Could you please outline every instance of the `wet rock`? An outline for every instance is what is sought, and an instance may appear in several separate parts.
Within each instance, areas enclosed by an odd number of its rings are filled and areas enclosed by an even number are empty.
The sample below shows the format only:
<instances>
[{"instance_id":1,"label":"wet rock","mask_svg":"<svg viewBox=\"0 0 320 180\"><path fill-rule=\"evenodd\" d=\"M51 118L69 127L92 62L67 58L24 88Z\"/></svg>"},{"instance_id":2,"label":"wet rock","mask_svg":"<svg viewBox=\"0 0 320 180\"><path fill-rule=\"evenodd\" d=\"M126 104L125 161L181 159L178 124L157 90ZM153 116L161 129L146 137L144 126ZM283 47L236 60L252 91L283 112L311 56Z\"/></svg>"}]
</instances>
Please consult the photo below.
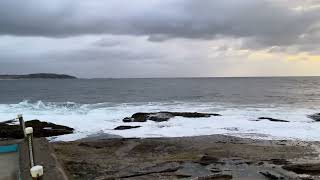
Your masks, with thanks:
<instances>
[{"instance_id":1,"label":"wet rock","mask_svg":"<svg viewBox=\"0 0 320 180\"><path fill-rule=\"evenodd\" d=\"M139 112L134 114L130 117L127 117L123 119L123 122L144 122L148 120L159 122L167 121L171 118L177 116L179 116L189 118L198 118L203 117L218 116L222 116L219 114L211 113L207 113L189 112L169 112L143 113Z\"/></svg>"},{"instance_id":2,"label":"wet rock","mask_svg":"<svg viewBox=\"0 0 320 180\"><path fill-rule=\"evenodd\" d=\"M100 167L99 164L87 163L89 162L83 161L78 162L74 161L65 161L65 165L67 170L70 171L74 171L73 178L76 179L95 179L95 177L99 176L103 173L99 172Z\"/></svg>"},{"instance_id":3,"label":"wet rock","mask_svg":"<svg viewBox=\"0 0 320 180\"><path fill-rule=\"evenodd\" d=\"M307 117L316 121L320 121L320 113L315 113L317 114L309 115Z\"/></svg>"},{"instance_id":4,"label":"wet rock","mask_svg":"<svg viewBox=\"0 0 320 180\"><path fill-rule=\"evenodd\" d=\"M175 172L175 175L179 177L193 177L206 176L212 174L210 170L207 169L203 166L197 163L187 162L182 165L182 166L179 170Z\"/></svg>"},{"instance_id":5,"label":"wet rock","mask_svg":"<svg viewBox=\"0 0 320 180\"><path fill-rule=\"evenodd\" d=\"M74 129L69 127L55 124L47 122L43 122L38 120L33 120L25 122L27 128L28 127L33 127L33 133L34 137L48 137L74 133L73 132ZM10 138L19 139L24 137L24 135L22 129L20 125L13 125L6 123L0 123L0 138Z\"/></svg>"},{"instance_id":6,"label":"wet rock","mask_svg":"<svg viewBox=\"0 0 320 180\"><path fill-rule=\"evenodd\" d=\"M257 119L260 120L268 120L274 122L291 122L286 120L277 119L266 117L261 117Z\"/></svg>"},{"instance_id":7,"label":"wet rock","mask_svg":"<svg viewBox=\"0 0 320 180\"><path fill-rule=\"evenodd\" d=\"M281 176L281 175L269 172L270 171L266 171L262 172L258 172L263 175L267 178L271 180L278 180L283 179L285 178Z\"/></svg>"},{"instance_id":8,"label":"wet rock","mask_svg":"<svg viewBox=\"0 0 320 180\"><path fill-rule=\"evenodd\" d=\"M150 114L148 118L148 120L151 120L156 122L160 122L167 121L171 118L175 116L174 115L170 113L163 112L159 112L161 113Z\"/></svg>"},{"instance_id":9,"label":"wet rock","mask_svg":"<svg viewBox=\"0 0 320 180\"><path fill-rule=\"evenodd\" d=\"M123 119L123 122L133 122L134 119L130 117L127 117Z\"/></svg>"},{"instance_id":10,"label":"wet rock","mask_svg":"<svg viewBox=\"0 0 320 180\"><path fill-rule=\"evenodd\" d=\"M290 161L289 161L285 159L271 159L267 161L269 162L269 163L277 165L286 165L290 164Z\"/></svg>"},{"instance_id":11,"label":"wet rock","mask_svg":"<svg viewBox=\"0 0 320 180\"><path fill-rule=\"evenodd\" d=\"M141 171L133 172L127 175L123 175L115 178L116 179L122 179L131 178L140 177L153 174L165 173L169 173L176 172L179 168L180 170L181 166L179 163L175 162L163 162L165 163L160 163L153 166L142 169Z\"/></svg>"},{"instance_id":12,"label":"wet rock","mask_svg":"<svg viewBox=\"0 0 320 180\"><path fill-rule=\"evenodd\" d=\"M229 180L233 178L233 177L232 175L220 174L215 174L217 175L212 175L201 177L194 178L194 180Z\"/></svg>"},{"instance_id":13,"label":"wet rock","mask_svg":"<svg viewBox=\"0 0 320 180\"><path fill-rule=\"evenodd\" d=\"M204 166L211 164L224 164L223 162L219 161L219 159L215 157L210 156L206 154L204 155L200 158L201 159L195 162L198 163L202 165L206 165Z\"/></svg>"},{"instance_id":14,"label":"wet rock","mask_svg":"<svg viewBox=\"0 0 320 180\"><path fill-rule=\"evenodd\" d=\"M133 122L144 122L148 120L148 118L149 114L153 114L151 113L136 113L131 116L131 117L133 120Z\"/></svg>"},{"instance_id":15,"label":"wet rock","mask_svg":"<svg viewBox=\"0 0 320 180\"><path fill-rule=\"evenodd\" d=\"M310 164L306 163L307 164L292 164L283 166L282 168L289 171L292 171L298 174L305 174L320 175L320 163L314 163Z\"/></svg>"},{"instance_id":16,"label":"wet rock","mask_svg":"<svg viewBox=\"0 0 320 180\"><path fill-rule=\"evenodd\" d=\"M174 116L180 116L190 118L198 118L203 117L218 116L222 116L222 115L214 113L206 113L190 112L172 112L170 113Z\"/></svg>"},{"instance_id":17,"label":"wet rock","mask_svg":"<svg viewBox=\"0 0 320 180\"><path fill-rule=\"evenodd\" d=\"M123 139L117 138L119 139L106 139L102 141L96 142L82 142L77 145L79 146L89 148L99 149L106 148L110 148L108 149L115 148L119 148L124 145L125 145L128 139Z\"/></svg>"},{"instance_id":18,"label":"wet rock","mask_svg":"<svg viewBox=\"0 0 320 180\"><path fill-rule=\"evenodd\" d=\"M125 130L129 129L138 128L142 126L119 126L113 129L116 130Z\"/></svg>"},{"instance_id":19,"label":"wet rock","mask_svg":"<svg viewBox=\"0 0 320 180\"><path fill-rule=\"evenodd\" d=\"M223 171L221 169L214 167L213 166L210 170L210 172L215 173L221 173Z\"/></svg>"}]
</instances>

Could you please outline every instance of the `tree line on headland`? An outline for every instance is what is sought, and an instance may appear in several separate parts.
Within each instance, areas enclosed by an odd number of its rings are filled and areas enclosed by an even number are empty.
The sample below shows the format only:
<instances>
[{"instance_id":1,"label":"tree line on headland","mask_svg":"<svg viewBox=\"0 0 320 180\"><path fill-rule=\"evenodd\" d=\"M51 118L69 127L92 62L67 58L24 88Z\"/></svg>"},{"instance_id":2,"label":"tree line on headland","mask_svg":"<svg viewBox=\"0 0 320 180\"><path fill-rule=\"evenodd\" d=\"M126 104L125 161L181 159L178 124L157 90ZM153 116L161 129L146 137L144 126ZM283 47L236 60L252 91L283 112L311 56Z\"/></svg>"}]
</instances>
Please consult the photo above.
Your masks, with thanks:
<instances>
[{"instance_id":1,"label":"tree line on headland","mask_svg":"<svg viewBox=\"0 0 320 180\"><path fill-rule=\"evenodd\" d=\"M37 73L35 74L18 75L0 75L0 79L77 79L76 77L64 74L60 74L46 73Z\"/></svg>"}]
</instances>

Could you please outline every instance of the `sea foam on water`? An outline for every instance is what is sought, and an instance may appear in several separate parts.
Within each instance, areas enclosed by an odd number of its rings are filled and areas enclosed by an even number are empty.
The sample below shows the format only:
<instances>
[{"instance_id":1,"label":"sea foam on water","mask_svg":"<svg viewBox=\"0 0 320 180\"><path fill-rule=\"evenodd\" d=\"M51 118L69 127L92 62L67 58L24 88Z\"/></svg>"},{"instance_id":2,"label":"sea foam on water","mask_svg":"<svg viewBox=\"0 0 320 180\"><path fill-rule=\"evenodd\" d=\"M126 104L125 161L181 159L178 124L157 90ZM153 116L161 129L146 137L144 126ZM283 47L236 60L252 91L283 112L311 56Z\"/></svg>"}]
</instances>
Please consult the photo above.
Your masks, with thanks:
<instances>
[{"instance_id":1,"label":"sea foam on water","mask_svg":"<svg viewBox=\"0 0 320 180\"><path fill-rule=\"evenodd\" d=\"M320 140L320 123L308 118L307 115L316 113L318 109L308 109L299 107L268 105L241 105L221 103L199 102L181 102L177 101L167 102L113 103L109 102L92 104L81 104L70 102L61 102L59 103L38 101L34 102L24 101L16 104L0 104L0 113L1 121L12 119L18 113L22 113L26 119L38 119L43 121L47 121L75 128L75 134L61 136L51 139L67 141L83 138L89 135L99 133L106 133L118 135L125 137L175 137L205 135L218 134L224 134L243 137L270 139L298 139L310 141L315 140ZM151 121L126 123L126 125L143 126L139 128L126 130L113 130L116 126L124 125L122 119L131 115L137 112L157 112L160 111L195 112L220 113L222 116L214 116L207 118L191 118L175 117L165 122L155 122ZM260 117L269 117L291 121L289 122L273 122L266 120L256 121Z\"/></svg>"}]
</instances>

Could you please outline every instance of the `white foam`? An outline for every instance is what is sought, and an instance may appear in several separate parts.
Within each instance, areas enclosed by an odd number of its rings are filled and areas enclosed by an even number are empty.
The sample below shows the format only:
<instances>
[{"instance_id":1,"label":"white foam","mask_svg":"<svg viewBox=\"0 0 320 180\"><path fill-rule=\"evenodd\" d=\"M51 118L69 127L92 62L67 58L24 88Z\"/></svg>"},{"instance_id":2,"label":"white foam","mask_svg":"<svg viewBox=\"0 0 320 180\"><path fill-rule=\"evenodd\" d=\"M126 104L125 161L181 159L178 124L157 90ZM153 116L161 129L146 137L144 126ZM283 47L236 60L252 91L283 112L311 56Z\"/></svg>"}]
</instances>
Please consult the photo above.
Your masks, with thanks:
<instances>
[{"instance_id":1,"label":"white foam","mask_svg":"<svg viewBox=\"0 0 320 180\"><path fill-rule=\"evenodd\" d=\"M292 107L288 106L245 105L223 104L196 102L177 102L155 103L120 103L78 104L70 102L64 103L46 103L39 101L35 103L31 103L26 101L16 104L0 104L0 117L3 121L14 118L18 114L23 114L25 119L38 119L43 121L47 121L75 128L75 134L67 135L49 139L60 141L68 141L86 137L91 134L102 132L119 135L125 137L173 137L222 134L244 137L270 139L297 139L310 141L315 140L320 140L320 122L315 122L305 116L309 114L317 113L317 107L311 108ZM131 115L137 112L154 112L156 111L185 111L198 112L219 113L224 116L205 118L190 118L176 117L171 119L170 121L157 123L151 121L139 123L126 123L126 125L139 125L143 127L139 128L126 130L113 130L113 128L123 124L122 119ZM287 120L291 121L289 123L281 122L272 122L267 120L257 121L251 121L263 116Z\"/></svg>"}]
</instances>

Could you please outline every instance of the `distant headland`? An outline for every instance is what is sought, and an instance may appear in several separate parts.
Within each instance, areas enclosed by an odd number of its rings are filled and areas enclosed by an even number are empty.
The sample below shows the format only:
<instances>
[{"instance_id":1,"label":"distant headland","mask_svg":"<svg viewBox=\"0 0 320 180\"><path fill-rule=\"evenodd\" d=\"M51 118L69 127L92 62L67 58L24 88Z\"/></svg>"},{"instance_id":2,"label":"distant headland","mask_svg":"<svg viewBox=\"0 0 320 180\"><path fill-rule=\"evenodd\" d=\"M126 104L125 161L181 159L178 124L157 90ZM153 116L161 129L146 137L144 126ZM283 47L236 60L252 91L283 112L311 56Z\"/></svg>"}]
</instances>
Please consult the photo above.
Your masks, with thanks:
<instances>
[{"instance_id":1,"label":"distant headland","mask_svg":"<svg viewBox=\"0 0 320 180\"><path fill-rule=\"evenodd\" d=\"M34 74L18 75L0 75L0 79L14 80L17 79L76 79L78 78L73 76L62 74L45 73L36 73Z\"/></svg>"}]
</instances>

